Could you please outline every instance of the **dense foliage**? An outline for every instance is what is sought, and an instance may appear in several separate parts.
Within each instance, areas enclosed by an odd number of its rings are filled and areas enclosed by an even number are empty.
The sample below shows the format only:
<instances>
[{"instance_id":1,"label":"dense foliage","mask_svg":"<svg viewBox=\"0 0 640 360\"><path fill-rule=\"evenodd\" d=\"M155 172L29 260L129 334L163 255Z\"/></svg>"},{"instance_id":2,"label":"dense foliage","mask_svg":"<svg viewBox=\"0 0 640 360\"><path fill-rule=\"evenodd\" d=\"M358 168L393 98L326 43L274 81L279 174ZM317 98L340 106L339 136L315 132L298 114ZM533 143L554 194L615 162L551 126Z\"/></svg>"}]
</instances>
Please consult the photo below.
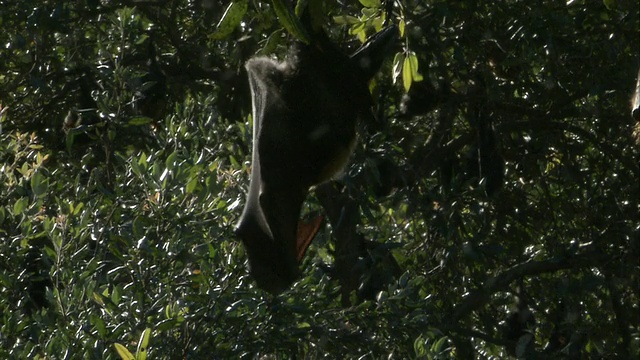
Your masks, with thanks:
<instances>
[{"instance_id":1,"label":"dense foliage","mask_svg":"<svg viewBox=\"0 0 640 360\"><path fill-rule=\"evenodd\" d=\"M360 143L340 186L323 185L304 211L328 210L326 193L338 199L333 210L348 209L356 216L344 231L328 226L315 240L303 263L303 278L290 290L275 298L257 289L247 274L244 250L232 233L240 213L250 169L250 97L243 65L254 54L275 54L282 58L294 37L288 22L278 20L269 0L79 1L0 0L0 184L0 358L127 358L128 353L160 359L249 357L424 358L636 358L640 356L640 173L628 105L640 63L640 5L635 1L538 1L469 2L398 0L391 10L378 0L323 2L324 27L335 42L351 50L387 20L402 27L401 42L371 87L380 122L361 126ZM351 246L350 262L340 263L341 251ZM346 244L342 233L358 234Z\"/></svg>"}]
</instances>

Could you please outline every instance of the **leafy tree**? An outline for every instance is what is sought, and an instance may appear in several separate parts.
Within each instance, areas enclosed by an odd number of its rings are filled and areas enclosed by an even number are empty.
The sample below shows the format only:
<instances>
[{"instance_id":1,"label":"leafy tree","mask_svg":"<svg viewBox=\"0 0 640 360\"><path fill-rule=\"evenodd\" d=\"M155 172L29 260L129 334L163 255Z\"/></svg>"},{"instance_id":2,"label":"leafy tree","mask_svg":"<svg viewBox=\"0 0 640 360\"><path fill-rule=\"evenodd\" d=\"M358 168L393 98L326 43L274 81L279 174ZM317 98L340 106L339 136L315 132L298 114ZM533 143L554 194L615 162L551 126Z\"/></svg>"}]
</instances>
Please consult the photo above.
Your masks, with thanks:
<instances>
[{"instance_id":1,"label":"leafy tree","mask_svg":"<svg viewBox=\"0 0 640 360\"><path fill-rule=\"evenodd\" d=\"M636 1L501 2L399 1L320 2L316 16L336 44L353 49L388 21L401 27L400 44L371 87L379 122L363 126L357 151L340 184L321 185L309 200L308 211L324 210L333 228L322 231L305 258L303 276L293 288L276 298L262 293L247 275L244 250L232 234L248 182L251 130L248 117L251 101L243 65L254 54L283 56L296 35L295 26L273 8L283 1L79 1L1 1L0 107L0 358L143 358L157 358L298 357L537 358L632 358L640 356L640 199L638 155L628 104L640 65L639 32L640 7ZM342 211L349 221L336 221Z\"/></svg>"}]
</instances>

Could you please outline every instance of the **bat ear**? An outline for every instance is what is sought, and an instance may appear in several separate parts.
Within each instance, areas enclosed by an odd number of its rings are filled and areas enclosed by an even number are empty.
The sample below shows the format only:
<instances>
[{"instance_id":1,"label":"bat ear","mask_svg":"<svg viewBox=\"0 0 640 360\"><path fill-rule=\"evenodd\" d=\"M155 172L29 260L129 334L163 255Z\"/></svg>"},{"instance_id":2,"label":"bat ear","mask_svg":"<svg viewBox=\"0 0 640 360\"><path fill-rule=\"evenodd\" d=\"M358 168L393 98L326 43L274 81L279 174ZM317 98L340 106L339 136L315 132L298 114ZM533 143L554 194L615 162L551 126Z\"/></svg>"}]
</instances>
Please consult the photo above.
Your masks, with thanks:
<instances>
[{"instance_id":1,"label":"bat ear","mask_svg":"<svg viewBox=\"0 0 640 360\"><path fill-rule=\"evenodd\" d=\"M351 56L352 62L361 69L367 81L371 79L379 69L388 52L395 44L399 36L398 28L394 25L392 25L383 29L379 32L371 36L368 41Z\"/></svg>"},{"instance_id":2,"label":"bat ear","mask_svg":"<svg viewBox=\"0 0 640 360\"><path fill-rule=\"evenodd\" d=\"M298 263L301 262L311 242L319 230L323 222L324 218L322 215L319 215L307 222L303 221L299 221L297 230L296 245L296 254Z\"/></svg>"}]
</instances>

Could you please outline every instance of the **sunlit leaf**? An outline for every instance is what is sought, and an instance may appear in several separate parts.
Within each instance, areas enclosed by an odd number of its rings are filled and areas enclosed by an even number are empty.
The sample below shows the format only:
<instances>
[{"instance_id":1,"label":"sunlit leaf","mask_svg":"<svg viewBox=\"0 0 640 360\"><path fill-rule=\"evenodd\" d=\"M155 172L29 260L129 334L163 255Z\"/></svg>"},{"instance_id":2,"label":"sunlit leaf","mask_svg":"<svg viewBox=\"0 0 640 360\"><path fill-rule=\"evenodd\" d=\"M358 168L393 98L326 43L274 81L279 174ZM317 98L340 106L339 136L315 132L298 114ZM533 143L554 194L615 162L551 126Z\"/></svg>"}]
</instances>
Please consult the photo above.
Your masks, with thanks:
<instances>
[{"instance_id":1,"label":"sunlit leaf","mask_svg":"<svg viewBox=\"0 0 640 360\"><path fill-rule=\"evenodd\" d=\"M136 352L136 360L146 360L148 351L149 343L151 336L151 330L150 328L146 328L142 333L139 341L138 344Z\"/></svg>"},{"instance_id":2,"label":"sunlit leaf","mask_svg":"<svg viewBox=\"0 0 640 360\"><path fill-rule=\"evenodd\" d=\"M209 37L214 40L219 40L224 39L229 36L240 23L247 11L248 7L248 0L238 0L236 1L232 1L227 7L216 27L216 30Z\"/></svg>"},{"instance_id":3,"label":"sunlit leaf","mask_svg":"<svg viewBox=\"0 0 640 360\"><path fill-rule=\"evenodd\" d=\"M126 347L118 343L115 343L114 346L118 354L122 360L136 360L136 359L126 348Z\"/></svg>"},{"instance_id":4,"label":"sunlit leaf","mask_svg":"<svg viewBox=\"0 0 640 360\"><path fill-rule=\"evenodd\" d=\"M364 6L368 8L378 8L382 5L381 4L380 0L359 0L360 3Z\"/></svg>"},{"instance_id":5,"label":"sunlit leaf","mask_svg":"<svg viewBox=\"0 0 640 360\"><path fill-rule=\"evenodd\" d=\"M401 74L403 61L404 59L404 55L402 52L398 52L394 57L393 62L393 68L392 66L393 72L393 82L395 83L397 78L399 78Z\"/></svg>"},{"instance_id":6,"label":"sunlit leaf","mask_svg":"<svg viewBox=\"0 0 640 360\"><path fill-rule=\"evenodd\" d=\"M406 58L405 56L402 66L402 74L403 86L405 90L405 92L408 92L411 87L413 79L413 73L411 67L411 61L409 56L407 56Z\"/></svg>"}]
</instances>

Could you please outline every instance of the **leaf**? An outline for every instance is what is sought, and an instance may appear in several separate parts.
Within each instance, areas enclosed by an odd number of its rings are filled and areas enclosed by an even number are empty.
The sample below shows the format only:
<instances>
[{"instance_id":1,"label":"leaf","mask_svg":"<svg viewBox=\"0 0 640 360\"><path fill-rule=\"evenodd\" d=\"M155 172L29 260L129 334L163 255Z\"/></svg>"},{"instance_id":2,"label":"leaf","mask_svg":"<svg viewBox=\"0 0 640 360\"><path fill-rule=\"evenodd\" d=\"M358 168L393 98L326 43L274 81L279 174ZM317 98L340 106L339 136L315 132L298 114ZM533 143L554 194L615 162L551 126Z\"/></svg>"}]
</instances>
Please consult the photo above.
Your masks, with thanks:
<instances>
[{"instance_id":1,"label":"leaf","mask_svg":"<svg viewBox=\"0 0 640 360\"><path fill-rule=\"evenodd\" d=\"M28 202L28 198L26 197L22 197L14 203L13 210L13 215L16 216L22 214L22 213L27 207Z\"/></svg>"},{"instance_id":2,"label":"leaf","mask_svg":"<svg viewBox=\"0 0 640 360\"><path fill-rule=\"evenodd\" d=\"M416 358L422 358L426 356L427 352L425 346L425 342L422 336L418 336L415 340L413 345Z\"/></svg>"},{"instance_id":3,"label":"leaf","mask_svg":"<svg viewBox=\"0 0 640 360\"><path fill-rule=\"evenodd\" d=\"M167 319L161 321L157 324L156 329L157 331L161 332L175 328L178 324L178 322L174 319Z\"/></svg>"},{"instance_id":4,"label":"leaf","mask_svg":"<svg viewBox=\"0 0 640 360\"><path fill-rule=\"evenodd\" d=\"M367 19L367 21L375 17L377 17L379 12L378 9L374 8L368 8L366 7L361 9L362 17L365 19Z\"/></svg>"},{"instance_id":5,"label":"leaf","mask_svg":"<svg viewBox=\"0 0 640 360\"><path fill-rule=\"evenodd\" d=\"M448 337L444 336L442 337L432 344L431 349L430 347L431 352L438 353L442 353L446 348Z\"/></svg>"},{"instance_id":6,"label":"leaf","mask_svg":"<svg viewBox=\"0 0 640 360\"><path fill-rule=\"evenodd\" d=\"M148 347L151 335L151 330L150 328L146 328L141 335L136 352L136 360L146 360L148 351Z\"/></svg>"},{"instance_id":7,"label":"leaf","mask_svg":"<svg viewBox=\"0 0 640 360\"><path fill-rule=\"evenodd\" d=\"M280 23L288 32L299 40L307 44L310 44L310 39L303 26L300 22L297 16L284 4L283 0L272 0L274 9Z\"/></svg>"},{"instance_id":8,"label":"leaf","mask_svg":"<svg viewBox=\"0 0 640 360\"><path fill-rule=\"evenodd\" d=\"M339 25L352 25L360 23L362 21L358 18L353 16L345 15L340 15L338 16L334 16L333 19L334 22Z\"/></svg>"},{"instance_id":9,"label":"leaf","mask_svg":"<svg viewBox=\"0 0 640 360\"><path fill-rule=\"evenodd\" d=\"M133 159L130 163L132 172L137 176L140 177L142 177L142 170L138 162L134 160Z\"/></svg>"},{"instance_id":10,"label":"leaf","mask_svg":"<svg viewBox=\"0 0 640 360\"><path fill-rule=\"evenodd\" d=\"M408 92L413 82L419 82L423 80L423 76L418 72L418 59L415 52L411 51L404 59L402 67L402 73L403 85L406 92Z\"/></svg>"},{"instance_id":11,"label":"leaf","mask_svg":"<svg viewBox=\"0 0 640 360\"><path fill-rule=\"evenodd\" d=\"M418 69L419 65L417 56L416 56L415 52L411 52L408 57L411 65L411 73L413 81L418 82L422 81L423 79L422 75L419 73Z\"/></svg>"},{"instance_id":12,"label":"leaf","mask_svg":"<svg viewBox=\"0 0 640 360\"><path fill-rule=\"evenodd\" d=\"M122 345L118 343L115 343L114 346L115 348L122 360L136 360L136 358Z\"/></svg>"},{"instance_id":13,"label":"leaf","mask_svg":"<svg viewBox=\"0 0 640 360\"><path fill-rule=\"evenodd\" d=\"M121 286L119 285L117 285L113 287L113 290L110 297L111 301L117 306L120 302L121 298Z\"/></svg>"},{"instance_id":14,"label":"leaf","mask_svg":"<svg viewBox=\"0 0 640 360\"><path fill-rule=\"evenodd\" d=\"M187 194L189 194L193 193L196 189L198 184L199 184L199 180L197 176L192 176L188 181L185 189Z\"/></svg>"},{"instance_id":15,"label":"leaf","mask_svg":"<svg viewBox=\"0 0 640 360\"><path fill-rule=\"evenodd\" d=\"M148 124L152 122L153 120L154 119L144 116L135 116L128 121L128 124L134 126L138 126Z\"/></svg>"},{"instance_id":16,"label":"leaf","mask_svg":"<svg viewBox=\"0 0 640 360\"><path fill-rule=\"evenodd\" d=\"M80 202L73 207L73 211L72 213L73 215L77 215L80 214L80 213L84 207L84 203Z\"/></svg>"},{"instance_id":17,"label":"leaf","mask_svg":"<svg viewBox=\"0 0 640 360\"><path fill-rule=\"evenodd\" d=\"M106 305L103 299L103 296L100 294L96 292L93 292L93 297L94 301L100 305L100 306L105 307L106 307Z\"/></svg>"},{"instance_id":18,"label":"leaf","mask_svg":"<svg viewBox=\"0 0 640 360\"><path fill-rule=\"evenodd\" d=\"M380 8L381 4L380 0L359 0L360 3L364 6L368 8Z\"/></svg>"},{"instance_id":19,"label":"leaf","mask_svg":"<svg viewBox=\"0 0 640 360\"><path fill-rule=\"evenodd\" d=\"M295 8L295 12L296 16L300 17L303 13L305 9L306 9L309 2L309 0L298 0L296 5Z\"/></svg>"},{"instance_id":20,"label":"leaf","mask_svg":"<svg viewBox=\"0 0 640 360\"><path fill-rule=\"evenodd\" d=\"M173 170L176 166L176 161L178 153L177 151L173 151L167 158L165 161L165 167L170 170Z\"/></svg>"},{"instance_id":21,"label":"leaf","mask_svg":"<svg viewBox=\"0 0 640 360\"><path fill-rule=\"evenodd\" d=\"M408 93L412 84L412 79L411 62L409 58L410 57L405 57L403 62L402 69L402 75L403 85L406 93L407 92Z\"/></svg>"},{"instance_id":22,"label":"leaf","mask_svg":"<svg viewBox=\"0 0 640 360\"><path fill-rule=\"evenodd\" d=\"M209 36L210 39L217 40L223 39L230 35L239 24L246 13L248 8L248 0L238 0L230 3L224 13L217 25L214 33Z\"/></svg>"},{"instance_id":23,"label":"leaf","mask_svg":"<svg viewBox=\"0 0 640 360\"><path fill-rule=\"evenodd\" d=\"M90 315L90 320L96 330L100 336L104 337L107 335L107 331L105 323L103 319L99 316L95 315Z\"/></svg>"},{"instance_id":24,"label":"leaf","mask_svg":"<svg viewBox=\"0 0 640 360\"><path fill-rule=\"evenodd\" d=\"M352 35L359 35L365 31L365 27L366 23L357 23L356 25L352 26L349 30L349 34ZM363 35L366 37L366 34Z\"/></svg>"},{"instance_id":25,"label":"leaf","mask_svg":"<svg viewBox=\"0 0 640 360\"><path fill-rule=\"evenodd\" d=\"M48 179L43 175L41 171L35 171L31 177L30 182L31 188L33 192L36 197L41 197L47 193L49 185Z\"/></svg>"},{"instance_id":26,"label":"leaf","mask_svg":"<svg viewBox=\"0 0 640 360\"><path fill-rule=\"evenodd\" d=\"M393 65L393 79L394 85L396 80L400 75L402 70L403 57L403 53L399 52L394 56Z\"/></svg>"}]
</instances>

